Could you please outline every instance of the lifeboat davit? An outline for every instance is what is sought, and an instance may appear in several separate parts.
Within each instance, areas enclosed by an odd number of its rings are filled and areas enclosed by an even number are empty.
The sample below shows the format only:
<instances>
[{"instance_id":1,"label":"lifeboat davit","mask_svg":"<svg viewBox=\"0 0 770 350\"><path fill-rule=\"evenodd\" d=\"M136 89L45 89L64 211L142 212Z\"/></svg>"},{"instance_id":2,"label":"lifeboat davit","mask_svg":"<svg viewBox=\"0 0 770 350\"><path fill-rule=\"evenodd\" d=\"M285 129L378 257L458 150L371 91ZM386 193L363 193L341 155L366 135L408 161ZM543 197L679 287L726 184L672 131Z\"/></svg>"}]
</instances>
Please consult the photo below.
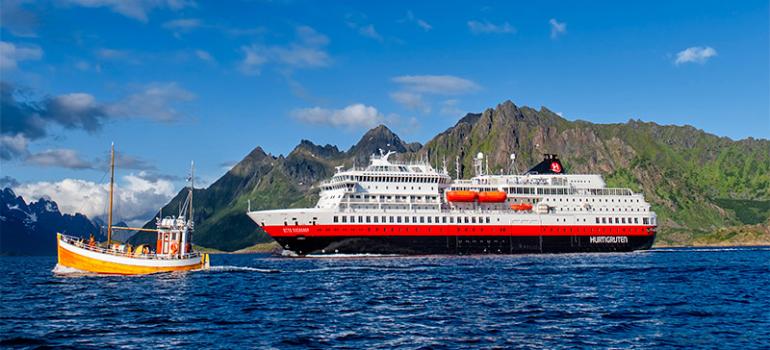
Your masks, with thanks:
<instances>
[{"instance_id":1,"label":"lifeboat davit","mask_svg":"<svg viewBox=\"0 0 770 350\"><path fill-rule=\"evenodd\" d=\"M474 191L460 190L454 191L447 191L447 200L450 202L473 202L478 198L478 193Z\"/></svg>"},{"instance_id":2,"label":"lifeboat davit","mask_svg":"<svg viewBox=\"0 0 770 350\"><path fill-rule=\"evenodd\" d=\"M533 206L531 204L527 203L516 203L511 205L511 209L517 211L528 211L532 210Z\"/></svg>"},{"instance_id":3,"label":"lifeboat davit","mask_svg":"<svg viewBox=\"0 0 770 350\"><path fill-rule=\"evenodd\" d=\"M485 203L499 203L504 202L507 198L506 192L500 191L483 191L478 194L478 201Z\"/></svg>"}]
</instances>

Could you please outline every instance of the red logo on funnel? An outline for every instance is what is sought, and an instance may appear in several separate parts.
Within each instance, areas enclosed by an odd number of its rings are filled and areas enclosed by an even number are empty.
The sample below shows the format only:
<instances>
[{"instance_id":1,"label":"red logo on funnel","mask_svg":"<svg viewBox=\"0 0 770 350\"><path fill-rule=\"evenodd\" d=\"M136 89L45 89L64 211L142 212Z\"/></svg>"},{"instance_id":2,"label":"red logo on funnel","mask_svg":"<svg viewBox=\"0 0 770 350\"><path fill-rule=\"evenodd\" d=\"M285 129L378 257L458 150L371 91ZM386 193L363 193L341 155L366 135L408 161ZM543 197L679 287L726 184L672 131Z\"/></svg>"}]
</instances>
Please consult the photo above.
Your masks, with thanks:
<instances>
[{"instance_id":1,"label":"red logo on funnel","mask_svg":"<svg viewBox=\"0 0 770 350\"><path fill-rule=\"evenodd\" d=\"M553 172L558 173L559 173L563 170L558 162L552 162L550 166L550 168Z\"/></svg>"}]
</instances>

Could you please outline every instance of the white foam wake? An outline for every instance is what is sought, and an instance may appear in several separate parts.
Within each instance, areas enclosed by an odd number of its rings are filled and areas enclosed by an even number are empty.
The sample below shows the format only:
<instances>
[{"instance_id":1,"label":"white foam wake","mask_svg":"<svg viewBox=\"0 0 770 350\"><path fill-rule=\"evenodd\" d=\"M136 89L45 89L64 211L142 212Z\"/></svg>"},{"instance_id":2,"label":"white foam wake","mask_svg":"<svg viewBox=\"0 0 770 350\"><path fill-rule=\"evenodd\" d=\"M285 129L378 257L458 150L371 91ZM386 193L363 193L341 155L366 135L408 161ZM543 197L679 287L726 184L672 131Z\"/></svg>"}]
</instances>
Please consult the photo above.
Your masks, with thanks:
<instances>
[{"instance_id":1,"label":"white foam wake","mask_svg":"<svg viewBox=\"0 0 770 350\"><path fill-rule=\"evenodd\" d=\"M282 271L275 269L263 269L245 266L212 266L206 270L216 272L250 272L271 273L278 273Z\"/></svg>"},{"instance_id":2,"label":"white foam wake","mask_svg":"<svg viewBox=\"0 0 770 350\"><path fill-rule=\"evenodd\" d=\"M51 271L55 274L60 274L64 275L69 274L83 274L87 273L87 272L77 269L57 264Z\"/></svg>"}]
</instances>

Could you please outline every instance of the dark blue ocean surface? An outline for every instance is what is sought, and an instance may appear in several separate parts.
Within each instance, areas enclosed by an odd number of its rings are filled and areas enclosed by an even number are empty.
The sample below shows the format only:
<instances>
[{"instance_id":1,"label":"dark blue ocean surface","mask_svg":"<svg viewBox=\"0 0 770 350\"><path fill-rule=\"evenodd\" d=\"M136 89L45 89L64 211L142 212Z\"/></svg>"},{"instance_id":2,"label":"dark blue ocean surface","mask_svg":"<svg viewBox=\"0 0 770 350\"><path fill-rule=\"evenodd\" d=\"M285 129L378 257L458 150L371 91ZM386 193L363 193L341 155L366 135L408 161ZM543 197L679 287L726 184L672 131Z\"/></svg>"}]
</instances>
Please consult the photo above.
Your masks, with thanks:
<instances>
[{"instance_id":1,"label":"dark blue ocean surface","mask_svg":"<svg viewBox=\"0 0 770 350\"><path fill-rule=\"evenodd\" d=\"M146 348L151 347L196 348L472 348L481 347L526 348L770 348L770 248L733 249L677 249L621 254L589 254L465 257L373 257L296 259L263 255L221 255L212 257L212 271L134 277L98 276L64 277L53 275L54 257L0 257L0 347Z\"/></svg>"}]
</instances>

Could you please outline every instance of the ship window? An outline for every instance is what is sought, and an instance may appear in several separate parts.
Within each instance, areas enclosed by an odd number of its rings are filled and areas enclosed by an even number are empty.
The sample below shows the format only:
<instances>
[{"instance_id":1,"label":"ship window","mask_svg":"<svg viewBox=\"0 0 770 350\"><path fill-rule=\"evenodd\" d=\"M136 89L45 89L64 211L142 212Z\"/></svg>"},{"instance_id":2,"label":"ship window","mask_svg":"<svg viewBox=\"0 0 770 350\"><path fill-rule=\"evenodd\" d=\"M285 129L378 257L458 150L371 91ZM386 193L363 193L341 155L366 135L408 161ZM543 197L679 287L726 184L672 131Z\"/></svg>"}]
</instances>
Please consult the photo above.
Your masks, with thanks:
<instances>
[{"instance_id":1,"label":"ship window","mask_svg":"<svg viewBox=\"0 0 770 350\"><path fill-rule=\"evenodd\" d=\"M599 224L600 222L599 218L597 216L596 221L596 223Z\"/></svg>"},{"instance_id":2,"label":"ship window","mask_svg":"<svg viewBox=\"0 0 770 350\"><path fill-rule=\"evenodd\" d=\"M339 219L338 220L338 216L334 216L333 218L333 222L336 223L337 223Z\"/></svg>"},{"instance_id":3,"label":"ship window","mask_svg":"<svg viewBox=\"0 0 770 350\"><path fill-rule=\"evenodd\" d=\"M435 220L434 221L435 223L439 223L439 217L435 216L437 217L434 217ZM429 221L430 223L430 220Z\"/></svg>"},{"instance_id":4,"label":"ship window","mask_svg":"<svg viewBox=\"0 0 770 350\"><path fill-rule=\"evenodd\" d=\"M366 216L366 223L370 223L371 222L371 218L370 216Z\"/></svg>"},{"instance_id":5,"label":"ship window","mask_svg":"<svg viewBox=\"0 0 770 350\"><path fill-rule=\"evenodd\" d=\"M425 218L421 216L419 219L420 221L420 223L424 223L425 222Z\"/></svg>"},{"instance_id":6,"label":"ship window","mask_svg":"<svg viewBox=\"0 0 770 350\"><path fill-rule=\"evenodd\" d=\"M442 223L447 223L447 218L446 217L442 217Z\"/></svg>"},{"instance_id":7,"label":"ship window","mask_svg":"<svg viewBox=\"0 0 770 350\"><path fill-rule=\"evenodd\" d=\"M363 217L361 216L358 217L358 222L361 223L363 222Z\"/></svg>"},{"instance_id":8,"label":"ship window","mask_svg":"<svg viewBox=\"0 0 770 350\"><path fill-rule=\"evenodd\" d=\"M619 218L616 217L615 219L615 223L618 224L619 222Z\"/></svg>"},{"instance_id":9,"label":"ship window","mask_svg":"<svg viewBox=\"0 0 770 350\"><path fill-rule=\"evenodd\" d=\"M469 219L466 215L466 217L464 217L464 223L469 223Z\"/></svg>"},{"instance_id":10,"label":"ship window","mask_svg":"<svg viewBox=\"0 0 770 350\"><path fill-rule=\"evenodd\" d=\"M450 217L449 220L450 223L454 223L454 217Z\"/></svg>"},{"instance_id":11,"label":"ship window","mask_svg":"<svg viewBox=\"0 0 770 350\"><path fill-rule=\"evenodd\" d=\"M490 223L490 218L488 217L486 217L485 221L486 223Z\"/></svg>"},{"instance_id":12,"label":"ship window","mask_svg":"<svg viewBox=\"0 0 770 350\"><path fill-rule=\"evenodd\" d=\"M649 223L648 218L643 218L643 224L646 225Z\"/></svg>"},{"instance_id":13,"label":"ship window","mask_svg":"<svg viewBox=\"0 0 770 350\"><path fill-rule=\"evenodd\" d=\"M342 216L342 222L345 223L347 222L347 218L346 216Z\"/></svg>"},{"instance_id":14,"label":"ship window","mask_svg":"<svg viewBox=\"0 0 770 350\"><path fill-rule=\"evenodd\" d=\"M427 217L427 223L432 223L431 217Z\"/></svg>"},{"instance_id":15,"label":"ship window","mask_svg":"<svg viewBox=\"0 0 770 350\"><path fill-rule=\"evenodd\" d=\"M602 218L602 224L606 224L607 222L606 223L606 218Z\"/></svg>"},{"instance_id":16,"label":"ship window","mask_svg":"<svg viewBox=\"0 0 770 350\"><path fill-rule=\"evenodd\" d=\"M400 223L401 223L401 217L399 216L397 217L395 218L397 218L397 222Z\"/></svg>"},{"instance_id":17,"label":"ship window","mask_svg":"<svg viewBox=\"0 0 770 350\"><path fill-rule=\"evenodd\" d=\"M634 218L634 223L637 224L638 224L638 218Z\"/></svg>"},{"instance_id":18,"label":"ship window","mask_svg":"<svg viewBox=\"0 0 770 350\"><path fill-rule=\"evenodd\" d=\"M625 218L621 218L621 223L625 224L626 222Z\"/></svg>"}]
</instances>

